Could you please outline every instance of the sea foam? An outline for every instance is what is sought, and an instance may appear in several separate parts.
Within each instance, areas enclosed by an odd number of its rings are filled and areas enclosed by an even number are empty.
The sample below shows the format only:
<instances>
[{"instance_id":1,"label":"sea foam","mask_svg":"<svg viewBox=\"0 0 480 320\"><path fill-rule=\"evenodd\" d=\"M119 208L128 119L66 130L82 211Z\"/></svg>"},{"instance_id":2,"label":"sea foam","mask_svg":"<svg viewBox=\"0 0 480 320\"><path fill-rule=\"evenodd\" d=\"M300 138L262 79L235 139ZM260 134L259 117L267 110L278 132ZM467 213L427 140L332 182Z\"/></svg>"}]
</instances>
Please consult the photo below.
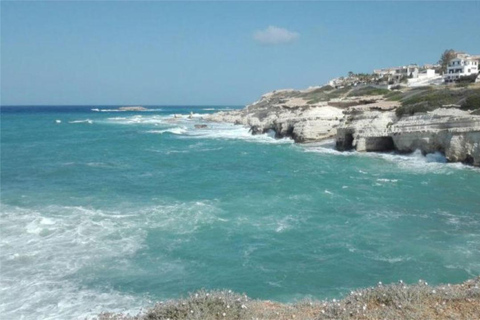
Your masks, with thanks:
<instances>
[{"instance_id":1,"label":"sea foam","mask_svg":"<svg viewBox=\"0 0 480 320\"><path fill-rule=\"evenodd\" d=\"M121 312L137 313L141 307L149 305L148 298L119 292L107 287L93 288L83 285L77 274L96 265L114 265L121 262L123 268L130 268L126 259L142 248L149 228L154 228L167 231L174 234L187 236L192 233L201 225L218 222L215 206L207 202L198 201L191 203L172 203L135 209L115 210L104 210L82 207L60 206L51 206L29 209L7 205L2 205L0 229L2 235L0 246L2 271L1 284L4 293L0 306L0 311L5 319L65 319L82 318L94 316L105 310ZM176 264L174 268L164 267L165 270L182 271L181 265ZM162 261L166 267L170 262Z\"/></svg>"},{"instance_id":2,"label":"sea foam","mask_svg":"<svg viewBox=\"0 0 480 320\"><path fill-rule=\"evenodd\" d=\"M339 151L335 149L335 140L329 140L321 143L316 143L304 146L304 151L346 157L364 157L382 159L393 163L401 169L418 173L429 173L450 174L454 172L451 170L465 169L479 171L480 169L458 163L447 163L447 159L442 153L438 152L423 155L421 151L417 150L409 154L400 154L393 152L380 153L374 152Z\"/></svg>"}]
</instances>

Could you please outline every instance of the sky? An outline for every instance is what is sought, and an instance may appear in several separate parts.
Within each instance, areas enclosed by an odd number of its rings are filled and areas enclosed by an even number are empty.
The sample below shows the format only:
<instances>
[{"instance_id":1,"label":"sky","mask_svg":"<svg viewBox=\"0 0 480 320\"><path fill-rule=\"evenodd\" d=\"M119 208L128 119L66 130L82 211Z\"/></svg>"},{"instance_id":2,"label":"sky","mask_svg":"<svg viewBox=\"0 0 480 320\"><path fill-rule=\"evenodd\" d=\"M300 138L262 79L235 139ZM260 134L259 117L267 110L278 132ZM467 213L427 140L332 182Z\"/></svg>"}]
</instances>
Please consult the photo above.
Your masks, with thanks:
<instances>
[{"instance_id":1,"label":"sky","mask_svg":"<svg viewBox=\"0 0 480 320\"><path fill-rule=\"evenodd\" d=\"M1 1L1 105L244 105L257 100L263 93L282 88L298 89L325 84L330 79L352 72L372 72L374 68L412 64L436 63L443 51L451 48L473 54L480 54L480 2L212 2L96 1L84 2L62 1Z\"/></svg>"}]
</instances>

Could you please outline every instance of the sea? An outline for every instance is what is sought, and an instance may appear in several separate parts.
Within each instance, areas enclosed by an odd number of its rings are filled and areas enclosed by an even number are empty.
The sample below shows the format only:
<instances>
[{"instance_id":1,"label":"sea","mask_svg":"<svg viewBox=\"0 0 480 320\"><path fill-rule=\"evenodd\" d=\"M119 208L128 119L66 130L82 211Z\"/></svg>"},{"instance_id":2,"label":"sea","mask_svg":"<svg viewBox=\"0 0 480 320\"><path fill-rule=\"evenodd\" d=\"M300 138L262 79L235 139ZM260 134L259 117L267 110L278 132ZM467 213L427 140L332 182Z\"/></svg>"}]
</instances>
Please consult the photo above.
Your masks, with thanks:
<instances>
[{"instance_id":1,"label":"sea","mask_svg":"<svg viewBox=\"0 0 480 320\"><path fill-rule=\"evenodd\" d=\"M251 135L246 127L225 123L209 123L201 119L205 114L242 108L229 106L149 106L146 111L119 111L118 106L1 106L0 313L3 319L89 319L104 311L135 314L159 301L183 297L198 290L227 289L255 298L291 303L304 299L338 299L359 288L397 282L415 283L422 279L430 284L458 283L480 275L480 170L458 163L447 163L442 153L423 155L418 151L411 154L337 152L332 141L316 144L295 144L289 139L275 139L273 134Z\"/></svg>"}]
</instances>

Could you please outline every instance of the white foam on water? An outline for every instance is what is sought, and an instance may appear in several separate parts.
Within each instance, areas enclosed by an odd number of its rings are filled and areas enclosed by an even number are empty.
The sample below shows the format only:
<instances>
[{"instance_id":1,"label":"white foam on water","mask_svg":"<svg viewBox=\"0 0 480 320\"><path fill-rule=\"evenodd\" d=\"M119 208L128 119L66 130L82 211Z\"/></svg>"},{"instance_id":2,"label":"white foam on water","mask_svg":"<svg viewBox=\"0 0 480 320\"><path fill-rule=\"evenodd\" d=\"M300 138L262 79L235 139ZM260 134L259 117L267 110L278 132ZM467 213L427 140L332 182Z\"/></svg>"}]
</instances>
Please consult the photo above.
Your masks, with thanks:
<instances>
[{"instance_id":1,"label":"white foam on water","mask_svg":"<svg viewBox=\"0 0 480 320\"><path fill-rule=\"evenodd\" d=\"M201 226L219 221L216 215L218 210L210 202L196 202L192 203L173 203L148 207L106 211L82 207L51 206L27 209L3 204L0 216L0 259L2 274L0 281L1 292L0 311L4 319L83 319L87 317L93 317L103 311L138 313L140 308L150 305L148 298L119 292L107 287L90 288L80 283L81 279L76 274L85 268L101 264L120 263L128 268L129 258L145 245L145 240L149 229L156 228L172 234L172 237L191 236ZM174 272L185 272L179 262L159 261L164 264L175 264Z\"/></svg>"},{"instance_id":2,"label":"white foam on water","mask_svg":"<svg viewBox=\"0 0 480 320\"><path fill-rule=\"evenodd\" d=\"M288 138L279 139L275 139L274 133L270 132L265 134L256 135L252 135L246 127L236 125L227 123L208 123L206 128L195 128L195 124L206 124L200 120L203 115L199 114L194 114L176 115L173 114L168 116L162 116L158 115L148 116L136 115L129 117L117 117L107 118L107 123L127 125L156 125L171 126L175 124L178 126L157 130L149 130L148 133L162 134L167 133L182 135L182 138L207 139L239 140L243 140L252 142L274 144L292 144L294 141Z\"/></svg>"},{"instance_id":3,"label":"white foam on water","mask_svg":"<svg viewBox=\"0 0 480 320\"><path fill-rule=\"evenodd\" d=\"M129 110L111 109L104 109L94 108L90 110L96 112L156 112L163 111L163 109L159 108L148 108L144 110Z\"/></svg>"},{"instance_id":4,"label":"white foam on water","mask_svg":"<svg viewBox=\"0 0 480 320\"><path fill-rule=\"evenodd\" d=\"M248 128L241 126L232 124L218 123L209 123L208 128L204 129L198 129L190 130L186 133L188 137L202 139L211 139L234 140L241 140L260 143L273 144L292 144L294 141L288 138L279 139L275 139L272 135L267 133L265 134L253 135L250 133Z\"/></svg>"},{"instance_id":5,"label":"white foam on water","mask_svg":"<svg viewBox=\"0 0 480 320\"><path fill-rule=\"evenodd\" d=\"M126 117L110 117L112 118L107 118L107 120L118 121L124 121L129 119Z\"/></svg>"},{"instance_id":6,"label":"white foam on water","mask_svg":"<svg viewBox=\"0 0 480 320\"><path fill-rule=\"evenodd\" d=\"M148 133L161 134L166 133L170 133L174 134L179 135L183 134L187 132L187 128L185 127L175 127L173 128L166 129L162 130L150 130L146 132Z\"/></svg>"},{"instance_id":7,"label":"white foam on water","mask_svg":"<svg viewBox=\"0 0 480 320\"><path fill-rule=\"evenodd\" d=\"M428 154L424 156L420 150L417 150L410 154L387 153L367 152L345 151L339 151L335 149L335 144L334 140L329 140L324 142L306 145L304 145L304 151L348 157L368 157L381 159L395 163L400 169L422 173L452 174L453 173L452 169L456 170L459 169L480 170L480 169L465 165L461 163L447 163L447 160L443 154L439 152Z\"/></svg>"},{"instance_id":8,"label":"white foam on water","mask_svg":"<svg viewBox=\"0 0 480 320\"><path fill-rule=\"evenodd\" d=\"M157 112L164 111L163 109L159 108L152 109L148 108L148 109L140 111L141 112Z\"/></svg>"},{"instance_id":9,"label":"white foam on water","mask_svg":"<svg viewBox=\"0 0 480 320\"><path fill-rule=\"evenodd\" d=\"M86 119L84 120L79 120L69 121L69 123L74 124L81 123L85 123L92 124L93 122L94 121L90 119Z\"/></svg>"},{"instance_id":10,"label":"white foam on water","mask_svg":"<svg viewBox=\"0 0 480 320\"><path fill-rule=\"evenodd\" d=\"M126 110L112 109L100 109L99 112L127 112Z\"/></svg>"},{"instance_id":11,"label":"white foam on water","mask_svg":"<svg viewBox=\"0 0 480 320\"><path fill-rule=\"evenodd\" d=\"M128 117L111 117L107 118L105 122L110 124L133 125L170 125L173 123L179 123L175 119L167 116L155 115L135 115Z\"/></svg>"},{"instance_id":12,"label":"white foam on water","mask_svg":"<svg viewBox=\"0 0 480 320\"><path fill-rule=\"evenodd\" d=\"M398 182L398 179L393 179L379 178L381 179L377 179L376 181L381 182L390 182L394 183Z\"/></svg>"},{"instance_id":13,"label":"white foam on water","mask_svg":"<svg viewBox=\"0 0 480 320\"><path fill-rule=\"evenodd\" d=\"M129 117L117 117L107 118L107 123L121 124L126 125L156 125L171 126L176 124L178 126L157 130L149 130L148 133L154 133L159 134L170 133L180 135L184 138L207 139L242 140L253 142L275 144L290 144L294 141L288 138L278 139L274 139L274 133L270 132L265 134L256 135L252 135L246 127L236 125L227 123L208 123L206 128L195 128L195 124L205 124L201 119L203 114L195 114L171 115L166 116L156 115L149 116L137 115Z\"/></svg>"}]
</instances>

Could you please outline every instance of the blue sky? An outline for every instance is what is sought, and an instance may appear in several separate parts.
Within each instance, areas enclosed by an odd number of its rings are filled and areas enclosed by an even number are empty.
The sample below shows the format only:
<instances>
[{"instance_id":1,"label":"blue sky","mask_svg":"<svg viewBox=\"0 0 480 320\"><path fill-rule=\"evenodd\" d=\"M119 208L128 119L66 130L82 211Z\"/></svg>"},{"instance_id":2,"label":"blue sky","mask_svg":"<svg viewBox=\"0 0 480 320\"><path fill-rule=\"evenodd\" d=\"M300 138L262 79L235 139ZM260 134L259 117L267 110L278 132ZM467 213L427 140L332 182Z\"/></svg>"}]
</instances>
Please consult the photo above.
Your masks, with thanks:
<instances>
[{"instance_id":1,"label":"blue sky","mask_svg":"<svg viewBox=\"0 0 480 320\"><path fill-rule=\"evenodd\" d=\"M1 104L6 105L115 105L240 105L252 102L265 92L282 88L301 88L323 84L333 77L344 75L349 71L370 72L375 68L415 63L435 63L443 51L450 48L480 55L480 2L137 2L1 2Z\"/></svg>"}]
</instances>

